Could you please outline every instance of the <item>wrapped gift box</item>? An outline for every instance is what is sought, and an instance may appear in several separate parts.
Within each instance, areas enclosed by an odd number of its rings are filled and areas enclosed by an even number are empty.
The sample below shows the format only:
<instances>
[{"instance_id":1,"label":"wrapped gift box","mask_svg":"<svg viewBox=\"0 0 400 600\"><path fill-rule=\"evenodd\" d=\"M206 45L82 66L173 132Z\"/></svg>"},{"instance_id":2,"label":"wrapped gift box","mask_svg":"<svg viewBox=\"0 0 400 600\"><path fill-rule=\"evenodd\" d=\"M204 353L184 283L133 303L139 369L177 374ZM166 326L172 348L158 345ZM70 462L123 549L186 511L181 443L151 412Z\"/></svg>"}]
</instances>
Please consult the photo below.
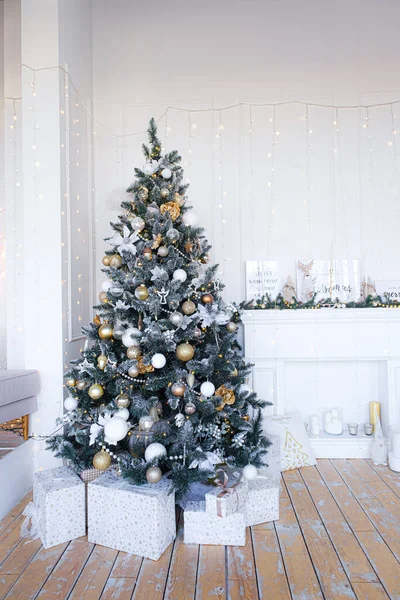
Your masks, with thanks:
<instances>
[{"instance_id":1,"label":"wrapped gift box","mask_svg":"<svg viewBox=\"0 0 400 600\"><path fill-rule=\"evenodd\" d=\"M249 482L248 487L248 497L245 505L246 521L246 526L251 526L279 519L279 493L280 489L279 482L275 477L269 477L259 476L254 480Z\"/></svg>"},{"instance_id":2,"label":"wrapped gift box","mask_svg":"<svg viewBox=\"0 0 400 600\"><path fill-rule=\"evenodd\" d=\"M80 478L85 484L85 492L86 514L86 527L87 525L87 508L88 504L87 500L88 496L88 483L95 480L99 477L104 474L104 470L100 470L93 467L92 468L88 468L81 471L78 474Z\"/></svg>"},{"instance_id":3,"label":"wrapped gift box","mask_svg":"<svg viewBox=\"0 0 400 600\"><path fill-rule=\"evenodd\" d=\"M112 471L107 471L100 477L88 484L88 541L155 560L157 561L176 536L175 495L171 490L171 483L164 478L157 484L134 485L118 476Z\"/></svg>"},{"instance_id":4,"label":"wrapped gift box","mask_svg":"<svg viewBox=\"0 0 400 600\"><path fill-rule=\"evenodd\" d=\"M184 543L189 544L221 545L236 546L244 546L246 539L246 519L244 509L239 509L239 511L224 518L206 512L206 501L187 502L184 514Z\"/></svg>"},{"instance_id":5,"label":"wrapped gift box","mask_svg":"<svg viewBox=\"0 0 400 600\"><path fill-rule=\"evenodd\" d=\"M225 518L236 512L243 507L247 499L248 489L247 481L239 482L230 485L228 482L228 487L224 488L217 486L206 493L205 497L206 507L206 512L209 514Z\"/></svg>"},{"instance_id":6,"label":"wrapped gift box","mask_svg":"<svg viewBox=\"0 0 400 600\"><path fill-rule=\"evenodd\" d=\"M35 524L43 545L46 549L85 535L86 531L85 524L85 485L76 474L66 466L34 473L32 519L32 526Z\"/></svg>"}]
</instances>

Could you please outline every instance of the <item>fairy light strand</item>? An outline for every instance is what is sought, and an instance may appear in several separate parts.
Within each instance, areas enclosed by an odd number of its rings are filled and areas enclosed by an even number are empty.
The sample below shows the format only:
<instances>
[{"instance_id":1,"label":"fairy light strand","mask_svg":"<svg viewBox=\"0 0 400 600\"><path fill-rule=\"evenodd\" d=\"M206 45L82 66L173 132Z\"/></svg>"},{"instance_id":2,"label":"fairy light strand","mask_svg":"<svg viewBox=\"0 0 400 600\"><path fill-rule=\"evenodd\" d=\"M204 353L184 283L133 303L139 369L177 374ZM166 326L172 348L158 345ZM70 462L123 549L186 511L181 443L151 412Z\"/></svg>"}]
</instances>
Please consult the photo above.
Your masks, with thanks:
<instances>
[{"instance_id":1,"label":"fairy light strand","mask_svg":"<svg viewBox=\"0 0 400 600\"><path fill-rule=\"evenodd\" d=\"M276 200L275 193L275 153L277 141L277 136L279 133L276 129L276 109L274 105L272 115L270 119L272 130L271 150L268 154L268 158L270 162L270 174L268 182L269 194L268 223L266 249L266 258L270 260L270 249L272 232L272 228L274 223L275 207Z\"/></svg>"}]
</instances>

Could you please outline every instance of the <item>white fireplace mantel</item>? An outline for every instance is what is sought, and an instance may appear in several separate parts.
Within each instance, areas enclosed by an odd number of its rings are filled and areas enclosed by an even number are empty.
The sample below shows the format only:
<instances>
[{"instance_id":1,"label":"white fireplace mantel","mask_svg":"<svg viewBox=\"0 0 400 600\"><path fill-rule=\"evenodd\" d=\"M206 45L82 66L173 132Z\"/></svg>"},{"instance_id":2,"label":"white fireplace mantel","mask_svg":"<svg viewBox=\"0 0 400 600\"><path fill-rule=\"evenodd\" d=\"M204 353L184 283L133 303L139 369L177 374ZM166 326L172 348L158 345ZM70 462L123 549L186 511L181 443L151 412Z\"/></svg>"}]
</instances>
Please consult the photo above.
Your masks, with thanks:
<instances>
[{"instance_id":1,"label":"white fireplace mantel","mask_svg":"<svg viewBox=\"0 0 400 600\"><path fill-rule=\"evenodd\" d=\"M243 312L246 359L253 364L253 387L259 396L270 401L273 406L265 409L267 414L281 414L298 410L307 423L310 414L319 414L322 434L310 440L317 457L369 457L371 438L363 435L363 422L368 421L368 404L372 399L382 402L382 421L384 428L400 424L400 309L373 308L368 309L255 310ZM350 436L346 430L342 436L333 436L322 433L322 414L330 406L342 407L344 422L355 421L360 423L358 437Z\"/></svg>"}]
</instances>

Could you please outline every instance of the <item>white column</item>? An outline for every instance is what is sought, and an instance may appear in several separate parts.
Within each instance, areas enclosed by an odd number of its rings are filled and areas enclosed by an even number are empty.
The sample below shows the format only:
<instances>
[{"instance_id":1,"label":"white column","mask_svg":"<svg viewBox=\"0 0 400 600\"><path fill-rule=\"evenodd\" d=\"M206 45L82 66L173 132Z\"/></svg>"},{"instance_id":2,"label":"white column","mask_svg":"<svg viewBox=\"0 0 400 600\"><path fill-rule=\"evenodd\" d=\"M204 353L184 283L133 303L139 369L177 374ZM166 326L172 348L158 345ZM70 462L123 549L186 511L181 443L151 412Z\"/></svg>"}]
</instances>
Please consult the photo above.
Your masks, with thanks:
<instances>
[{"instance_id":1,"label":"white column","mask_svg":"<svg viewBox=\"0 0 400 600\"><path fill-rule=\"evenodd\" d=\"M22 64L26 64L36 70L22 68L22 116L23 130L22 145L23 169L24 263L23 267L24 289L24 368L40 370L42 391L39 395L39 410L32 416L31 433L46 436L54 430L56 418L62 414L63 379L62 270L61 227L62 197L61 189L60 104L62 78L58 68L59 60L59 42L58 3L51 0L21 0ZM34 444L34 469L46 468L56 462L52 454L44 450L44 444Z\"/></svg>"}]
</instances>

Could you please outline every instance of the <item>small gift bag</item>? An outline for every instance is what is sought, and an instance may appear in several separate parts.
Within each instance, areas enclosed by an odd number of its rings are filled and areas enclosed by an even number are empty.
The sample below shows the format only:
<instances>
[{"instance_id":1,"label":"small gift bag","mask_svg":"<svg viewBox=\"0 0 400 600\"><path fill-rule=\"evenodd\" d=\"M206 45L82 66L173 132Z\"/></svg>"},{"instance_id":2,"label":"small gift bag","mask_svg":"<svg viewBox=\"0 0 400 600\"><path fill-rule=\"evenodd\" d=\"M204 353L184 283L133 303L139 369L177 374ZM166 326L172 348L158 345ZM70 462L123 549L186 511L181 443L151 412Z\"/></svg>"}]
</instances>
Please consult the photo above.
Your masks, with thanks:
<instances>
[{"instance_id":1,"label":"small gift bag","mask_svg":"<svg viewBox=\"0 0 400 600\"><path fill-rule=\"evenodd\" d=\"M21 536L35 538L40 537L44 548L49 548L85 535L85 486L78 476L68 467L62 467L34 473L33 494L33 501L28 504L23 514L27 517L21 526ZM29 519L32 523L29 529Z\"/></svg>"},{"instance_id":2,"label":"small gift bag","mask_svg":"<svg viewBox=\"0 0 400 600\"><path fill-rule=\"evenodd\" d=\"M212 515L225 518L236 512L243 507L247 499L248 489L247 481L241 482L237 480L232 482L228 481L230 477L234 476L233 473L223 469L217 469L216 474L222 477L215 480L216 486L205 494L206 512ZM239 472L236 476L240 476Z\"/></svg>"},{"instance_id":3,"label":"small gift bag","mask_svg":"<svg viewBox=\"0 0 400 600\"><path fill-rule=\"evenodd\" d=\"M240 546L244 546L246 541L246 519L244 509L241 509L225 518L221 518L216 515L206 512L206 501L187 502L184 514L184 544L191 544L217 545Z\"/></svg>"}]
</instances>

